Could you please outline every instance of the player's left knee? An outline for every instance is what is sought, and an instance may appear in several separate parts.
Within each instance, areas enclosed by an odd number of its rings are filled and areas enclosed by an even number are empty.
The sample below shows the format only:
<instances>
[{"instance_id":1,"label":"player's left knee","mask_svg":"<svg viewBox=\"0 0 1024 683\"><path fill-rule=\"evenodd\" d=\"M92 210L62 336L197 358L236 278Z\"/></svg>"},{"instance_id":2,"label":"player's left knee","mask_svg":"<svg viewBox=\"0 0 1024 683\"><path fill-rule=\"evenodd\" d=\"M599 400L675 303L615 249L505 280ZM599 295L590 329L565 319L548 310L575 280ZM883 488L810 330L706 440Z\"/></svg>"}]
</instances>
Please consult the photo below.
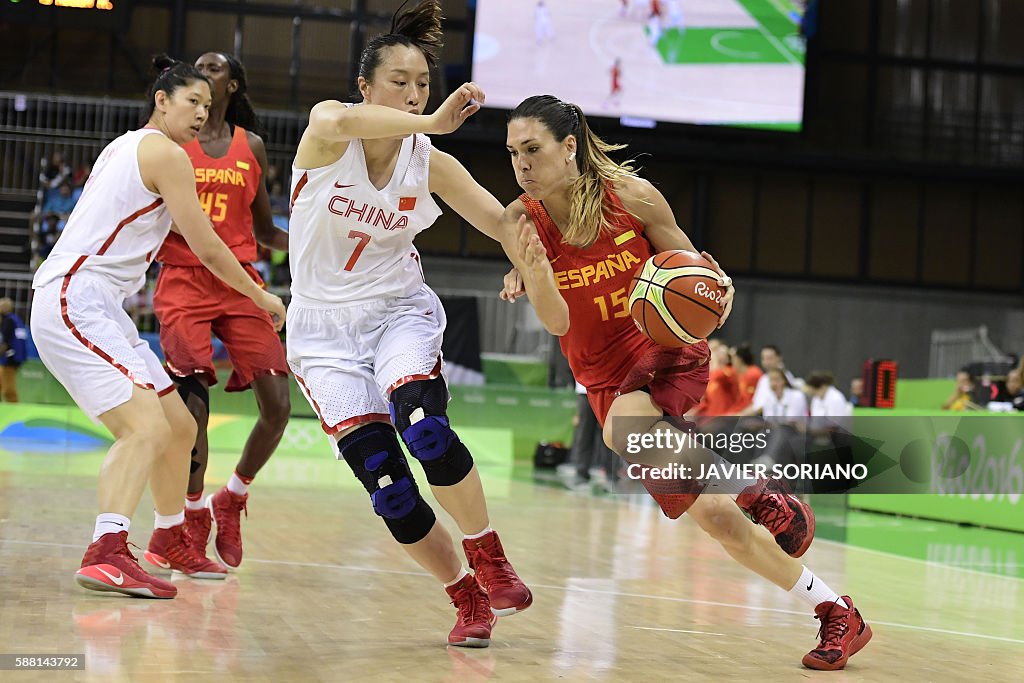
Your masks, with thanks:
<instances>
[{"instance_id":1,"label":"player's left knee","mask_svg":"<svg viewBox=\"0 0 1024 683\"><path fill-rule=\"evenodd\" d=\"M390 397L391 416L396 428L409 451L422 465L428 482L435 486L450 486L460 483L473 468L472 456L451 427L446 412L448 397L447 387L442 377L433 379L410 382L393 390Z\"/></svg>"},{"instance_id":2,"label":"player's left knee","mask_svg":"<svg viewBox=\"0 0 1024 683\"><path fill-rule=\"evenodd\" d=\"M737 506L731 496L710 493L706 493L700 497L699 502L692 507L690 511L700 527L724 547L739 548L749 543L751 536L752 522L746 518Z\"/></svg>"}]
</instances>

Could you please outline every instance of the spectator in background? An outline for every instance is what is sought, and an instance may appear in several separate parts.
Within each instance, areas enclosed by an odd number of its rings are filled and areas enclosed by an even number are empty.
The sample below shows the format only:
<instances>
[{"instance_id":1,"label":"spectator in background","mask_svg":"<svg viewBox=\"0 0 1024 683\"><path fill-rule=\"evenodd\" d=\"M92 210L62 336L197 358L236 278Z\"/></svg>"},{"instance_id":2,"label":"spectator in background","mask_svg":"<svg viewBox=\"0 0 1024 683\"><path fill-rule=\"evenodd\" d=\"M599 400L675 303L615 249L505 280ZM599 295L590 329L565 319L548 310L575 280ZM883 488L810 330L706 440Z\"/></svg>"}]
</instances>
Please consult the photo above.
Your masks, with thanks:
<instances>
[{"instance_id":1,"label":"spectator in background","mask_svg":"<svg viewBox=\"0 0 1024 683\"><path fill-rule=\"evenodd\" d=\"M51 190L55 190L65 182L69 182L72 176L71 168L64 161L62 153L58 151L54 151L49 160L45 159L41 159L41 170L39 178L40 186L45 193L44 200Z\"/></svg>"},{"instance_id":2,"label":"spectator in background","mask_svg":"<svg viewBox=\"0 0 1024 683\"><path fill-rule=\"evenodd\" d=\"M23 321L14 312L13 302L9 297L0 298L0 398L3 402L14 403L18 402L18 396L16 382L17 370L26 359L27 331Z\"/></svg>"},{"instance_id":3,"label":"spectator in background","mask_svg":"<svg viewBox=\"0 0 1024 683\"><path fill-rule=\"evenodd\" d=\"M92 165L89 163L84 163L74 171L71 182L72 196L76 203L81 195L92 171Z\"/></svg>"},{"instance_id":4,"label":"spectator in background","mask_svg":"<svg viewBox=\"0 0 1024 683\"><path fill-rule=\"evenodd\" d=\"M961 369L956 376L956 386L953 392L947 400L942 405L943 410L959 411L972 410L976 410L980 407L974 402L974 395L977 383L975 377L966 369Z\"/></svg>"},{"instance_id":5,"label":"spectator in background","mask_svg":"<svg viewBox=\"0 0 1024 683\"><path fill-rule=\"evenodd\" d=\"M765 376L770 390L761 409L761 413L766 422L778 424L788 424L801 432L806 426L806 418L809 412L807 402L803 392L793 387L784 369L780 367L776 367L766 372Z\"/></svg>"},{"instance_id":6,"label":"spectator in background","mask_svg":"<svg viewBox=\"0 0 1024 683\"><path fill-rule=\"evenodd\" d=\"M808 376L805 382L805 391L811 398L810 415L835 416L844 416L852 414L850 409L851 405L846 399L842 392L835 388L835 378L831 373L823 371L815 371Z\"/></svg>"},{"instance_id":7,"label":"spectator in background","mask_svg":"<svg viewBox=\"0 0 1024 683\"><path fill-rule=\"evenodd\" d=\"M1024 377L1020 369L1014 369L1009 372L1006 379L1006 388L1010 398L1010 402L1015 410L1020 411L1024 411Z\"/></svg>"},{"instance_id":8,"label":"spectator in background","mask_svg":"<svg viewBox=\"0 0 1024 683\"><path fill-rule=\"evenodd\" d=\"M584 386L576 381L577 407L574 434L569 457L569 462L559 468L559 474L567 487L574 490L589 489L592 483L599 488L612 489L618 473L619 456L609 449L604 442L602 431L589 400Z\"/></svg>"},{"instance_id":9,"label":"spectator in background","mask_svg":"<svg viewBox=\"0 0 1024 683\"><path fill-rule=\"evenodd\" d=\"M769 374L773 370L780 370L786 379L786 386L792 388L800 384L797 380L789 371L785 369L783 355L776 345L765 345L761 350L761 368L765 374L758 380L751 405L743 413L751 416L762 413L765 406L770 399L771 392Z\"/></svg>"},{"instance_id":10,"label":"spectator in background","mask_svg":"<svg viewBox=\"0 0 1024 683\"><path fill-rule=\"evenodd\" d=\"M703 417L714 417L731 415L739 399L739 386L735 372L730 363L729 347L720 340L716 339L708 339L711 354L709 380L705 393L696 409L696 414Z\"/></svg>"},{"instance_id":11,"label":"spectator in background","mask_svg":"<svg viewBox=\"0 0 1024 683\"><path fill-rule=\"evenodd\" d=\"M36 255L40 261L45 260L50 254L58 238L63 225L59 216L55 214L46 214L42 216L39 224L37 241L36 246Z\"/></svg>"},{"instance_id":12,"label":"spectator in background","mask_svg":"<svg viewBox=\"0 0 1024 683\"><path fill-rule=\"evenodd\" d=\"M281 184L280 174L276 163L268 164L263 180L268 192L273 196L273 187L275 183Z\"/></svg>"},{"instance_id":13,"label":"spectator in background","mask_svg":"<svg viewBox=\"0 0 1024 683\"><path fill-rule=\"evenodd\" d=\"M754 362L752 350L749 344L745 342L732 349L730 353L732 365L737 382L737 401L731 410L735 414L740 414L750 406L758 383L764 373Z\"/></svg>"},{"instance_id":14,"label":"spectator in background","mask_svg":"<svg viewBox=\"0 0 1024 683\"><path fill-rule=\"evenodd\" d=\"M72 194L72 189L69 182L65 182L60 185L57 194L49 194L44 202L42 210L44 214L55 214L61 217L65 218L73 211L76 201Z\"/></svg>"},{"instance_id":15,"label":"spectator in background","mask_svg":"<svg viewBox=\"0 0 1024 683\"><path fill-rule=\"evenodd\" d=\"M269 187L269 197L271 209L274 214L287 216L289 211L289 199L280 181L276 181Z\"/></svg>"},{"instance_id":16,"label":"spectator in background","mask_svg":"<svg viewBox=\"0 0 1024 683\"><path fill-rule=\"evenodd\" d=\"M864 383L862 378L856 377L851 380L850 389L850 404L854 407L860 406L866 404L864 393Z\"/></svg>"},{"instance_id":17,"label":"spectator in background","mask_svg":"<svg viewBox=\"0 0 1024 683\"><path fill-rule=\"evenodd\" d=\"M804 393L792 387L784 371L780 368L773 368L764 374L770 389L763 405L760 409L764 421L771 426L768 436L767 446L763 454L752 461L764 465L797 463L804 454L804 437L808 424L808 407Z\"/></svg>"},{"instance_id":18,"label":"spectator in background","mask_svg":"<svg viewBox=\"0 0 1024 683\"><path fill-rule=\"evenodd\" d=\"M810 405L811 429L830 429L837 426L849 430L852 425L848 419L852 414L852 405L848 403L843 393L834 387L835 379L831 373L820 371L815 371L808 376L805 383L805 391L811 398Z\"/></svg>"}]
</instances>

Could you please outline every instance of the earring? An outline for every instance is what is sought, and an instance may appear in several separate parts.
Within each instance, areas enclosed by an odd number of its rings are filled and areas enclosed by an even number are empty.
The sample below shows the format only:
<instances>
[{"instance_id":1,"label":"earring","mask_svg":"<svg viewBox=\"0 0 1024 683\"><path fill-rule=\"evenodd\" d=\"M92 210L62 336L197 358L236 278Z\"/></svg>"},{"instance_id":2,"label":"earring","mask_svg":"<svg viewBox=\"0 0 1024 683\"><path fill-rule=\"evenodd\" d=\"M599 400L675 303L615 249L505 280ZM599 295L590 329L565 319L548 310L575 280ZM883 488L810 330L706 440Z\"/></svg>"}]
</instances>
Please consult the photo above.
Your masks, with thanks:
<instances>
[{"instance_id":1,"label":"earring","mask_svg":"<svg viewBox=\"0 0 1024 683\"><path fill-rule=\"evenodd\" d=\"M569 156L567 162L567 163L571 161L575 160L576 156L576 152L574 150Z\"/></svg>"}]
</instances>

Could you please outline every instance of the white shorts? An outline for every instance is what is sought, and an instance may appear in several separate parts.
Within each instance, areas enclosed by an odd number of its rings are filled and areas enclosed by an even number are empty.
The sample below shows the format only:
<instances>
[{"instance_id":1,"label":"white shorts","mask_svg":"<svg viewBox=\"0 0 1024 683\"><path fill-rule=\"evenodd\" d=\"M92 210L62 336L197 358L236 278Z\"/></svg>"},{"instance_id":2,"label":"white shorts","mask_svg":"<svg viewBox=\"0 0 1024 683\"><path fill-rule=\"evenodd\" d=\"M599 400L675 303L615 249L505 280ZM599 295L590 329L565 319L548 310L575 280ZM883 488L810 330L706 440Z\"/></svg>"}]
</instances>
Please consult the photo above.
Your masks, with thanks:
<instances>
[{"instance_id":1,"label":"white shorts","mask_svg":"<svg viewBox=\"0 0 1024 683\"><path fill-rule=\"evenodd\" d=\"M289 365L308 401L320 419L325 433L335 434L349 427L372 421L390 421L388 398L392 390L410 381L433 379L441 375L441 346L446 320L440 299L424 284L420 290L408 297L394 297L342 306L321 307L293 298L287 314L287 357Z\"/></svg>"},{"instance_id":2,"label":"white shorts","mask_svg":"<svg viewBox=\"0 0 1024 683\"><path fill-rule=\"evenodd\" d=\"M31 334L43 363L65 388L81 409L94 421L102 414L127 402L132 397L133 385L155 390L162 396L174 390L173 383L147 342L140 338L134 323L122 307L123 295L102 277L88 272L79 272L70 277L53 281L35 291L31 317Z\"/></svg>"}]
</instances>

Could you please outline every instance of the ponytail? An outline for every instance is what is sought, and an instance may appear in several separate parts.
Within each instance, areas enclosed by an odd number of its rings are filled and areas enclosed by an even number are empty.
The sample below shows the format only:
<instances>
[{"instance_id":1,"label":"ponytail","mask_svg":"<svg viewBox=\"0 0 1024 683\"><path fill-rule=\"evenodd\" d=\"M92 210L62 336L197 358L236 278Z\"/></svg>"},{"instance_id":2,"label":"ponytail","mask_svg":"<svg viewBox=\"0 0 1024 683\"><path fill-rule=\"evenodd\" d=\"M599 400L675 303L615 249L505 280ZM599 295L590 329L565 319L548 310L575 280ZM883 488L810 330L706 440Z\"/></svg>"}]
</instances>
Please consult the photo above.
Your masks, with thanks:
<instances>
[{"instance_id":1,"label":"ponytail","mask_svg":"<svg viewBox=\"0 0 1024 683\"><path fill-rule=\"evenodd\" d=\"M565 102L551 95L540 95L527 98L509 114L509 122L521 118L535 118L550 131L557 142L562 142L570 133L576 137L577 145L575 162L580 175L569 188L570 202L570 221L563 234L563 240L570 245L582 248L588 247L596 241L602 232L610 234L614 231L610 220L624 211L613 202L609 193L610 186L621 179L636 176L636 169L631 159L619 164L608 156L609 152L625 149L626 145L606 143L590 129L585 116L579 106Z\"/></svg>"},{"instance_id":2,"label":"ponytail","mask_svg":"<svg viewBox=\"0 0 1024 683\"><path fill-rule=\"evenodd\" d=\"M436 68L440 49L443 45L442 24L442 10L439 0L422 0L409 10L401 11L409 1L407 0L394 15L390 32L370 40L361 54L358 75L368 81L372 81L374 73L381 63L384 48L400 45L417 48L422 52L430 68Z\"/></svg>"}]
</instances>

